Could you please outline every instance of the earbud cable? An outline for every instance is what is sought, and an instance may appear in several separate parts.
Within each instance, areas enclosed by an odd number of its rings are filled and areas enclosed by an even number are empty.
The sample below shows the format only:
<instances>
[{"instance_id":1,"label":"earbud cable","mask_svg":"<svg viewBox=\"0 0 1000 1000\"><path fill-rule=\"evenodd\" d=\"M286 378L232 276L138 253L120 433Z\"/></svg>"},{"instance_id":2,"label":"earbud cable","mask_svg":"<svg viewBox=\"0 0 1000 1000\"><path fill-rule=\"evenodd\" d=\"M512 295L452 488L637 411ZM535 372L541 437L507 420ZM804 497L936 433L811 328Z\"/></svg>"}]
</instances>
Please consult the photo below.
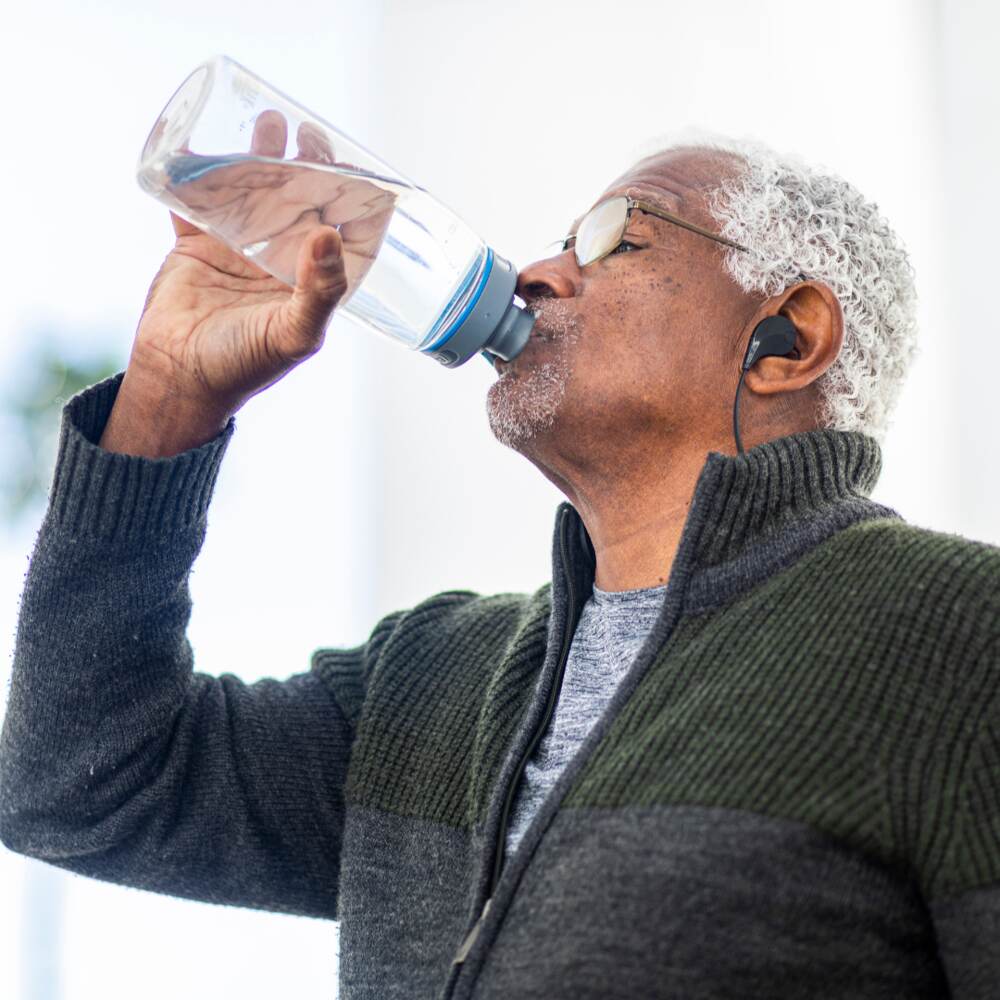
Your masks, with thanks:
<instances>
[{"instance_id":1,"label":"earbud cable","mask_svg":"<svg viewBox=\"0 0 1000 1000\"><path fill-rule=\"evenodd\" d=\"M746 372L749 369L744 368L741 373L736 392L733 411L733 429L738 453L742 455L744 451L741 441L739 430L738 416L740 397L740 392Z\"/></svg>"}]
</instances>

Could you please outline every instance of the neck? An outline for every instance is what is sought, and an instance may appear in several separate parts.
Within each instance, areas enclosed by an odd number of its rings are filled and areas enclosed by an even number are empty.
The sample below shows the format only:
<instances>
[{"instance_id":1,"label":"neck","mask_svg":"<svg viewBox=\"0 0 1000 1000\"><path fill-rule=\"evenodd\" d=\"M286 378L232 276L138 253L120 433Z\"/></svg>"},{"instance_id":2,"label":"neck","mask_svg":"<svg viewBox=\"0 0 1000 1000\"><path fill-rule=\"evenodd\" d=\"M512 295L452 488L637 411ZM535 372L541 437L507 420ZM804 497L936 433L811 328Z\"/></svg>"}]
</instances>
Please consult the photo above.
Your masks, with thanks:
<instances>
[{"instance_id":1,"label":"neck","mask_svg":"<svg viewBox=\"0 0 1000 1000\"><path fill-rule=\"evenodd\" d=\"M574 501L594 546L596 561L595 584L605 591L620 591L657 586L667 582L687 517L694 488L709 449L672 455L669 464L660 466L661 476L653 481L620 481L604 488L580 487Z\"/></svg>"},{"instance_id":2,"label":"neck","mask_svg":"<svg viewBox=\"0 0 1000 1000\"><path fill-rule=\"evenodd\" d=\"M709 449L692 491L678 545L661 549L670 560L666 607L684 607L688 613L697 614L728 601L789 566L838 531L868 519L899 519L899 513L870 499L881 469L881 449L878 440L863 432L818 428L755 442L742 456L720 448ZM597 577L597 549L579 510L569 501L558 505L552 554L553 600L564 600L568 594L586 595ZM663 572L656 566L651 579L633 578L625 589L648 589Z\"/></svg>"},{"instance_id":3,"label":"neck","mask_svg":"<svg viewBox=\"0 0 1000 1000\"><path fill-rule=\"evenodd\" d=\"M595 585L604 591L621 591L653 587L667 583L686 520L694 490L710 450L736 455L735 443L721 436L711 440L704 438L682 442L647 441L626 453L620 449L596 461L591 454L585 462L543 461L531 455L532 462L562 491L580 514L594 548L596 559ZM744 442L745 449L757 442Z\"/></svg>"},{"instance_id":4,"label":"neck","mask_svg":"<svg viewBox=\"0 0 1000 1000\"><path fill-rule=\"evenodd\" d=\"M677 436L670 439L615 435L612 448L594 448L597 443L590 435L579 434L575 450L562 449L555 455L528 448L524 453L562 492L579 513L596 553L595 585L605 591L622 591L658 586L668 581L695 489L709 452L738 455L730 423L723 428L706 434L704 424L699 435ZM781 410L776 419L761 420L750 405L741 414L741 440L745 451L772 439L816 428L813 412L789 414Z\"/></svg>"}]
</instances>

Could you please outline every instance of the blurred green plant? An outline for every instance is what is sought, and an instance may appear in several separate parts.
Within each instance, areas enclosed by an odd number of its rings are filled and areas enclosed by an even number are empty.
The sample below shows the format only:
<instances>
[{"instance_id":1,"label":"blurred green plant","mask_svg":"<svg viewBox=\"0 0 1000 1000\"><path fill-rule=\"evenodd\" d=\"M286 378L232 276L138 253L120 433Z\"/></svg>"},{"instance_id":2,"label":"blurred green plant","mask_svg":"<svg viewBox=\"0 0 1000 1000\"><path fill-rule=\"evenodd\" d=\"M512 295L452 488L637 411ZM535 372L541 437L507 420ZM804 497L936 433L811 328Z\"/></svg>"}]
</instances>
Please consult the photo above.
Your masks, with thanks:
<instances>
[{"instance_id":1,"label":"blurred green plant","mask_svg":"<svg viewBox=\"0 0 1000 1000\"><path fill-rule=\"evenodd\" d=\"M62 407L74 395L83 389L121 370L120 360L105 351L83 360L68 357L50 339L36 339L37 345L27 357L19 360L16 369L19 374L17 385L4 389L0 404L0 421L3 425L3 464L0 473L0 514L9 528L36 512L46 501L57 451Z\"/></svg>"}]
</instances>

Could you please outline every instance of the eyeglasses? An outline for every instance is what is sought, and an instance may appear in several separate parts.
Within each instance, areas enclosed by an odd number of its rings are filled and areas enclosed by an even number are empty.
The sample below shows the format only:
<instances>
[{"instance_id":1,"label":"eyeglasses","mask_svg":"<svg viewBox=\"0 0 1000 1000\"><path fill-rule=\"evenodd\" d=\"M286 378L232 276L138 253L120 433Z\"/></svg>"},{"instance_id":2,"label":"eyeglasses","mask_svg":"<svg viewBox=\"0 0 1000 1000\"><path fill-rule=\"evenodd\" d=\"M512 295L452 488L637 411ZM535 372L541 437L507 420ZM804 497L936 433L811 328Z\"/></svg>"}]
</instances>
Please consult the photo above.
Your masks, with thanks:
<instances>
[{"instance_id":1,"label":"eyeglasses","mask_svg":"<svg viewBox=\"0 0 1000 1000\"><path fill-rule=\"evenodd\" d=\"M624 195L610 198L591 209L582 219L575 235L569 236L553 245L561 245L563 251L573 248L580 268L598 260L611 253L621 244L632 211L638 210L673 223L681 227L733 248L746 252L746 248L741 245L684 220L649 203Z\"/></svg>"}]
</instances>

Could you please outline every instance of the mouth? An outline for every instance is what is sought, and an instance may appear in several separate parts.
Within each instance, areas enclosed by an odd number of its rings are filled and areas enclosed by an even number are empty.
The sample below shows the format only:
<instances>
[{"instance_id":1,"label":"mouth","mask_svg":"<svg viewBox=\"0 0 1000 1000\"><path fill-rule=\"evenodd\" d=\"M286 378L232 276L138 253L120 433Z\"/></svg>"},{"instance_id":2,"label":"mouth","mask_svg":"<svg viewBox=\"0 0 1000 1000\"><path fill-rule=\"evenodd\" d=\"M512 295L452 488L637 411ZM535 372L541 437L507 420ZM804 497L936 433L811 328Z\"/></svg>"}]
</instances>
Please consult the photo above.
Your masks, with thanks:
<instances>
[{"instance_id":1,"label":"mouth","mask_svg":"<svg viewBox=\"0 0 1000 1000\"><path fill-rule=\"evenodd\" d=\"M493 358L493 366L496 371L503 373L514 368L516 362L524 355L528 353L533 344L543 340L543 339L532 334L517 355L508 361L503 359L496 355Z\"/></svg>"},{"instance_id":2,"label":"mouth","mask_svg":"<svg viewBox=\"0 0 1000 1000\"><path fill-rule=\"evenodd\" d=\"M540 343L550 343L555 339L554 332L544 324L541 314L535 314L536 320L527 340L519 353L509 361L505 361L498 356L494 356L494 368L500 371L504 371L508 368L524 353L534 344Z\"/></svg>"},{"instance_id":3,"label":"mouth","mask_svg":"<svg viewBox=\"0 0 1000 1000\"><path fill-rule=\"evenodd\" d=\"M508 362L496 355L492 356L494 370L502 374L514 368L515 363L521 356L538 349L537 344L549 344L561 339L569 327L571 331L575 325L575 321L563 321L560 314L550 317L540 310L530 310L535 319L527 341L519 353Z\"/></svg>"},{"instance_id":4,"label":"mouth","mask_svg":"<svg viewBox=\"0 0 1000 1000\"><path fill-rule=\"evenodd\" d=\"M529 335L529 341L534 340L550 341L554 339L555 331L542 311L533 311L535 320Z\"/></svg>"}]
</instances>

